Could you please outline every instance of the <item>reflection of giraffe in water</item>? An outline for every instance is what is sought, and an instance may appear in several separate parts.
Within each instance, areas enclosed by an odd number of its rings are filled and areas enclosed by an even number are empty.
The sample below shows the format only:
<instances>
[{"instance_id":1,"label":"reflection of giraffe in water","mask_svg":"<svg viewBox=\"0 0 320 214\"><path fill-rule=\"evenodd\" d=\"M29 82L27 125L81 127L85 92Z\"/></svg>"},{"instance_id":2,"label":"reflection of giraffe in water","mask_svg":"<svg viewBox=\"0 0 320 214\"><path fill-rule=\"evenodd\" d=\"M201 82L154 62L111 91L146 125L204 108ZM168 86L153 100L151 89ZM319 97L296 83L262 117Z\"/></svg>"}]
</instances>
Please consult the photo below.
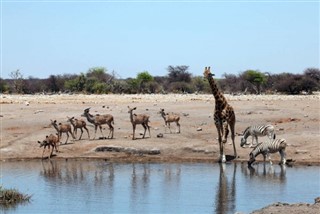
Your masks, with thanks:
<instances>
[{"instance_id":1,"label":"reflection of giraffe in water","mask_svg":"<svg viewBox=\"0 0 320 214\"><path fill-rule=\"evenodd\" d=\"M204 74L204 76L208 79L213 95L215 98L215 106L214 119L215 123L218 133L219 144L220 150L220 154L219 161L222 162L226 162L226 157L224 151L224 146L227 141L228 133L229 133L228 126L229 124L231 131L231 135L234 151L234 158L236 158L237 154L234 140L235 138L235 124L236 120L234 111L232 106L228 104L227 100L226 99L223 95L218 88L218 87L213 78L214 74L211 73L210 68L211 67L205 67Z\"/></svg>"},{"instance_id":2,"label":"reflection of giraffe in water","mask_svg":"<svg viewBox=\"0 0 320 214\"><path fill-rule=\"evenodd\" d=\"M219 214L230 213L236 213L235 209L236 188L236 171L237 165L235 162L233 172L231 183L229 182L228 181L227 175L225 171L226 169L226 165L225 163L221 163L220 165L219 163L220 170L219 181L217 187L216 199L215 204L216 204L215 208L215 213Z\"/></svg>"}]
</instances>

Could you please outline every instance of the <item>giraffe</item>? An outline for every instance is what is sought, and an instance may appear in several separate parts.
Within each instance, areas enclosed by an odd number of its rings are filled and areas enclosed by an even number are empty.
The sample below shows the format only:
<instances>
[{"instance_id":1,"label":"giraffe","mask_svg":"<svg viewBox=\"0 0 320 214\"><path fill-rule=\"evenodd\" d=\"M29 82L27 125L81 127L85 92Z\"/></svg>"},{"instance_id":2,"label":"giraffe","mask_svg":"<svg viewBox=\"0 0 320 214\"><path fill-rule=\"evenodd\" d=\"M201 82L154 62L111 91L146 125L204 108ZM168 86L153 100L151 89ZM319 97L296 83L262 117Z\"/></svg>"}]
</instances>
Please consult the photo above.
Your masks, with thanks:
<instances>
[{"instance_id":1,"label":"giraffe","mask_svg":"<svg viewBox=\"0 0 320 214\"><path fill-rule=\"evenodd\" d=\"M228 104L227 100L226 99L220 91L213 77L215 75L210 72L210 67L205 67L204 73L204 77L208 79L213 95L215 98L215 104L214 121L218 132L218 136L220 153L219 162L226 162L226 158L224 150L224 146L227 141L228 133L229 133L228 126L229 124L231 131L231 136L233 145L234 153L234 158L236 158L237 154L234 140L235 138L235 124L236 120L234 111L232 106Z\"/></svg>"}]
</instances>

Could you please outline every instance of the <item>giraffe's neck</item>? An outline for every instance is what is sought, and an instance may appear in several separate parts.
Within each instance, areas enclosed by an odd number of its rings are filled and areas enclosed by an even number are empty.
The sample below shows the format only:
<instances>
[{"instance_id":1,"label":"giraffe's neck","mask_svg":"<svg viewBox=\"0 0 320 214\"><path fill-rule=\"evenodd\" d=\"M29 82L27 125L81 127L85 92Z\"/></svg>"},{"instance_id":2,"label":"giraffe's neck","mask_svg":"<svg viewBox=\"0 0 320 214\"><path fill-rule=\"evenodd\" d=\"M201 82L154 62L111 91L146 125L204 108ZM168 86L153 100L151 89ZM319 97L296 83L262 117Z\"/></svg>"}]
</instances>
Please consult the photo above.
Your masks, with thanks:
<instances>
[{"instance_id":1,"label":"giraffe's neck","mask_svg":"<svg viewBox=\"0 0 320 214\"><path fill-rule=\"evenodd\" d=\"M219 90L217 85L212 77L208 77L208 79L210 86L212 90L213 95L215 98L216 104L218 103L220 105L226 105L227 103L226 99L225 98L221 92Z\"/></svg>"}]
</instances>

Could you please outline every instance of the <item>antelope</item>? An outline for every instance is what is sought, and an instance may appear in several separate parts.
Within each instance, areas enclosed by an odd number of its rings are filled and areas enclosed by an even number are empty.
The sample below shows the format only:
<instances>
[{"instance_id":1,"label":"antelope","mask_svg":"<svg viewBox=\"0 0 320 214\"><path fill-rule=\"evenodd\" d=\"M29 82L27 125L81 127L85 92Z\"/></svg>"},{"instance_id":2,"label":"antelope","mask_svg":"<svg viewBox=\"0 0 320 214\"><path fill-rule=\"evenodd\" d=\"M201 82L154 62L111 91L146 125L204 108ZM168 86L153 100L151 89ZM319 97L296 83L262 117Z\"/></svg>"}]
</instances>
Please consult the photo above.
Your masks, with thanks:
<instances>
[{"instance_id":1,"label":"antelope","mask_svg":"<svg viewBox=\"0 0 320 214\"><path fill-rule=\"evenodd\" d=\"M169 114L164 112L164 109L160 109L160 112L159 112L163 118L165 122L165 126L166 128L168 127L170 131L170 133L172 133L171 131L170 124L171 122L175 122L178 128L178 133L180 133L180 123L179 125L180 116L175 114Z\"/></svg>"},{"instance_id":2,"label":"antelope","mask_svg":"<svg viewBox=\"0 0 320 214\"><path fill-rule=\"evenodd\" d=\"M69 124L65 124L59 123L58 125L56 120L52 121L51 119L51 125L53 125L56 130L57 131L59 135L59 139L61 139L62 133L66 133L67 134L67 138L65 142L66 145L69 137L69 134L67 133L70 133L74 140L75 138L75 137L71 131L71 125Z\"/></svg>"},{"instance_id":3,"label":"antelope","mask_svg":"<svg viewBox=\"0 0 320 214\"><path fill-rule=\"evenodd\" d=\"M38 143L40 144L40 148L43 147L44 147L42 155L42 159L43 159L44 153L47 146L48 146L49 151L50 151L50 147L52 147L52 149L50 155L48 156L49 160L51 156L52 156L54 148L55 148L57 154L58 150L58 144L60 140L58 132L56 135L51 134L48 136L46 136L46 139L41 142L39 140Z\"/></svg>"},{"instance_id":4,"label":"antelope","mask_svg":"<svg viewBox=\"0 0 320 214\"><path fill-rule=\"evenodd\" d=\"M103 124L107 124L109 127L110 133L109 131L108 138L109 138L111 133L111 139L113 138L114 132L114 127L111 125L114 124L114 119L112 115L110 114L101 115L97 114L95 115L91 115L89 112L90 108L86 108L88 109L85 109L83 114L81 115L87 118L88 122L94 124L95 128L95 134L93 139L95 139L97 130L98 125L99 126L101 133L102 137L105 138L102 132L102 126Z\"/></svg>"},{"instance_id":5,"label":"antelope","mask_svg":"<svg viewBox=\"0 0 320 214\"><path fill-rule=\"evenodd\" d=\"M137 124L141 124L144 128L144 131L143 138L145 138L146 131L148 128L149 133L149 137L151 137L150 130L150 126L148 124L149 120L149 116L144 114L139 114L137 115L132 113L134 109L135 111L137 107L131 108L128 106L129 111L128 112L130 115L130 120L132 124L133 128L133 133L132 140L136 139L135 138L135 132L136 126Z\"/></svg>"},{"instance_id":6,"label":"antelope","mask_svg":"<svg viewBox=\"0 0 320 214\"><path fill-rule=\"evenodd\" d=\"M76 138L77 134L77 129L79 128L81 130L81 134L78 140L82 140L81 139L83 133L83 129L81 128L84 128L87 132L89 140L90 138L89 132L86 126L86 122L84 120L80 119L79 120L74 118L75 117L68 118L70 117L67 117L69 122L70 122L73 127L73 133Z\"/></svg>"}]
</instances>

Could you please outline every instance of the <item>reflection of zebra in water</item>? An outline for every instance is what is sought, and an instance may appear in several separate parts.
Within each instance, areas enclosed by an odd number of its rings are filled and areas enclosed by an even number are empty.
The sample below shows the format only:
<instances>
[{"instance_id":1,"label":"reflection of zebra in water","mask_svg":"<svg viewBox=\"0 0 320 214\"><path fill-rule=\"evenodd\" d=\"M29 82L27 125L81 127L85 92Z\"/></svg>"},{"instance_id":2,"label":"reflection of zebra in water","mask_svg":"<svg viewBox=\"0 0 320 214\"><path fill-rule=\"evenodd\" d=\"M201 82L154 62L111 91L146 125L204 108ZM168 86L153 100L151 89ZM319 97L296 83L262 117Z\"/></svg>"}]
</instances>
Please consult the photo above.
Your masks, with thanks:
<instances>
[{"instance_id":1,"label":"reflection of zebra in water","mask_svg":"<svg viewBox=\"0 0 320 214\"><path fill-rule=\"evenodd\" d=\"M256 141L256 146L258 143L258 136L268 136L268 137L270 140L271 141L276 138L275 131L274 133L274 128L272 125L268 124L269 125L255 125L247 127L243 133L243 137L241 139L241 147L244 147L245 144L247 144L247 139L251 134L252 138L252 141L249 147L252 147L253 145L254 137Z\"/></svg>"},{"instance_id":2,"label":"reflection of zebra in water","mask_svg":"<svg viewBox=\"0 0 320 214\"><path fill-rule=\"evenodd\" d=\"M255 160L255 157L261 154L264 156L264 161L266 161L266 160L267 155L270 162L271 165L272 163L270 156L270 152L271 153L279 152L281 157L281 164L283 164L283 166L286 162L285 156L286 156L285 152L286 146L287 145L285 139L274 139L276 140L259 143L251 152L250 155L250 159L248 162L249 167Z\"/></svg>"}]
</instances>

